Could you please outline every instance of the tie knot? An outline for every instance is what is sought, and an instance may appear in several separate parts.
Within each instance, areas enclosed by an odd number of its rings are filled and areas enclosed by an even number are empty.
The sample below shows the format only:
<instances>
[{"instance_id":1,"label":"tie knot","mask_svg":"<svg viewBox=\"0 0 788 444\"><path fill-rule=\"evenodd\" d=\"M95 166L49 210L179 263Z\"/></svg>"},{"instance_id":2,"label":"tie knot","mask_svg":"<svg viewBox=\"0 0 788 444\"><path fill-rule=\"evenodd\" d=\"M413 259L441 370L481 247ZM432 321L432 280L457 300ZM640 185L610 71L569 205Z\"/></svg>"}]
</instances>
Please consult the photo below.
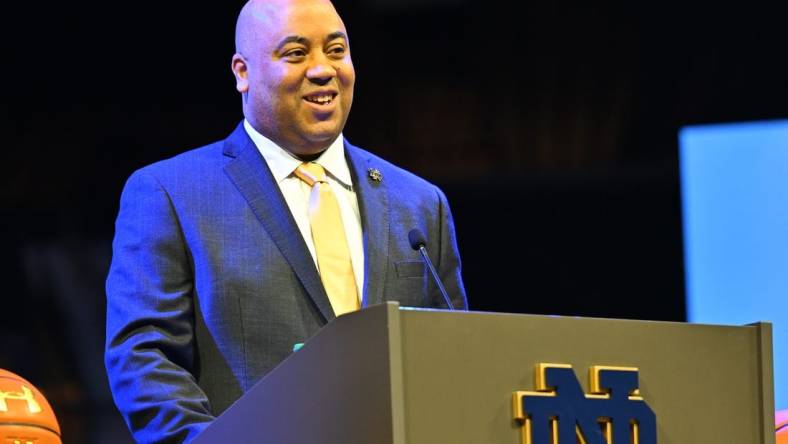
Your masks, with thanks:
<instances>
[{"instance_id":1,"label":"tie knot","mask_svg":"<svg viewBox=\"0 0 788 444\"><path fill-rule=\"evenodd\" d=\"M303 163L297 167L294 173L296 176L311 186L319 182L326 183L326 174L324 168L319 164L312 162Z\"/></svg>"}]
</instances>

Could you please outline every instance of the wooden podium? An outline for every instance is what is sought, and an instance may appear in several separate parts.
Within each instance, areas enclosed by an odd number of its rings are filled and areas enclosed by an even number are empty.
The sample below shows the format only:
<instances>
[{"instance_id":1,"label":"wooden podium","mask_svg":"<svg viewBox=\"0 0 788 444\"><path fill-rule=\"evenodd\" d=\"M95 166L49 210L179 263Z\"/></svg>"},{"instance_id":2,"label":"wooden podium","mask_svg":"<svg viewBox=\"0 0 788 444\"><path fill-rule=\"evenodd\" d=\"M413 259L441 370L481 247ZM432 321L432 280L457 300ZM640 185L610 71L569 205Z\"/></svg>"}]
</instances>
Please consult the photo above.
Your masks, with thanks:
<instances>
[{"instance_id":1,"label":"wooden podium","mask_svg":"<svg viewBox=\"0 0 788 444\"><path fill-rule=\"evenodd\" d=\"M215 443L372 444L519 444L524 442L522 424L513 418L512 393L535 390L535 366L539 363L571 364L584 390L589 393L587 370L594 365L638 367L640 394L656 415L658 444L774 444L774 417L771 324L761 323L741 327L662 322L412 309L390 302L337 318L261 380L192 442L199 444Z\"/></svg>"}]
</instances>

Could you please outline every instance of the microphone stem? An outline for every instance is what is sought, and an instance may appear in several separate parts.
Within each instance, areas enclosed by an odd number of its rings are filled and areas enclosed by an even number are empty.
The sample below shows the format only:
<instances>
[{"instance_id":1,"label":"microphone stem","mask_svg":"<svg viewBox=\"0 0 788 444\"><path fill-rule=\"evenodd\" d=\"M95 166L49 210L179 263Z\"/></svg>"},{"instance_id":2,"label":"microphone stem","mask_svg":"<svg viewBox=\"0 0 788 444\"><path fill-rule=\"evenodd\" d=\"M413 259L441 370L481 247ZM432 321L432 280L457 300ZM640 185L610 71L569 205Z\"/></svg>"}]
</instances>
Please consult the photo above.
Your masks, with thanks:
<instances>
[{"instance_id":1,"label":"microphone stem","mask_svg":"<svg viewBox=\"0 0 788 444\"><path fill-rule=\"evenodd\" d=\"M419 251L424 261L427 265L433 277L433 280L436 284L446 304L451 311L455 309L433 265L426 252L426 248L422 244L419 248Z\"/></svg>"}]
</instances>

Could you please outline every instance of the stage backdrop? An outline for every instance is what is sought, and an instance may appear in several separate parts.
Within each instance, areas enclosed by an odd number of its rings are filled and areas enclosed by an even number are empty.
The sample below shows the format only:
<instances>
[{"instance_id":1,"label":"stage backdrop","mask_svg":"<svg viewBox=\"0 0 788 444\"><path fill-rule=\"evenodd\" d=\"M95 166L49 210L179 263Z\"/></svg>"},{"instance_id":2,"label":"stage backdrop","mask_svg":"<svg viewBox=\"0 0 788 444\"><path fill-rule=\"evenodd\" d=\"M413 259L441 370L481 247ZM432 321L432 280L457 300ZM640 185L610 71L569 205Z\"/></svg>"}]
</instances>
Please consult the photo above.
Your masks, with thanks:
<instances>
[{"instance_id":1,"label":"stage backdrop","mask_svg":"<svg viewBox=\"0 0 788 444\"><path fill-rule=\"evenodd\" d=\"M683 128L680 133L680 157L686 275L687 317L690 322L731 324L743 324L762 320L774 322L775 401L777 408L788 408L788 121L759 122L692 126Z\"/></svg>"}]
</instances>

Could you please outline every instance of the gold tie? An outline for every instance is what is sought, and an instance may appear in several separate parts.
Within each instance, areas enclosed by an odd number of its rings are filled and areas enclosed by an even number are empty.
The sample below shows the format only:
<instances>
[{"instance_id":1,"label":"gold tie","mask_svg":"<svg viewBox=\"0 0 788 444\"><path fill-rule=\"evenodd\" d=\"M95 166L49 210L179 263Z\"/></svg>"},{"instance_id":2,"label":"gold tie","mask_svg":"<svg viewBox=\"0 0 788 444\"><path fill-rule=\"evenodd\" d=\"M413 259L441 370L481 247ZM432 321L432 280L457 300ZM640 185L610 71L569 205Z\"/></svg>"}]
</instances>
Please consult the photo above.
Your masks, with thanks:
<instances>
[{"instance_id":1,"label":"gold tie","mask_svg":"<svg viewBox=\"0 0 788 444\"><path fill-rule=\"evenodd\" d=\"M323 167L315 163L310 162L301 164L294 172L295 175L312 187L309 202L308 212L320 276L336 316L359 309L359 303L354 275L348 246L337 199L326 180L326 175Z\"/></svg>"}]
</instances>

